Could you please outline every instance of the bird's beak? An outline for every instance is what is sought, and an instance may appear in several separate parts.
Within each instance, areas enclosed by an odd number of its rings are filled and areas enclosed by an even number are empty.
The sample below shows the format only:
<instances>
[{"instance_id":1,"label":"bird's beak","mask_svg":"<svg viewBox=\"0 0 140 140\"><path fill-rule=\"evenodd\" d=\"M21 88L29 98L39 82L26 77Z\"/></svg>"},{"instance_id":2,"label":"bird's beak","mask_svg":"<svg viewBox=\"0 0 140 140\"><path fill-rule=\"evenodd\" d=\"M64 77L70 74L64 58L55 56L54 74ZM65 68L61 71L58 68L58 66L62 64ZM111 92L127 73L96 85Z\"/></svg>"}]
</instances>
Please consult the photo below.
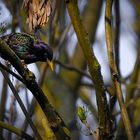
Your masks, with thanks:
<instances>
[{"instance_id":1,"label":"bird's beak","mask_svg":"<svg viewBox=\"0 0 140 140\"><path fill-rule=\"evenodd\" d=\"M52 61L48 60L47 61L47 62L52 71L54 70L54 66Z\"/></svg>"}]
</instances>

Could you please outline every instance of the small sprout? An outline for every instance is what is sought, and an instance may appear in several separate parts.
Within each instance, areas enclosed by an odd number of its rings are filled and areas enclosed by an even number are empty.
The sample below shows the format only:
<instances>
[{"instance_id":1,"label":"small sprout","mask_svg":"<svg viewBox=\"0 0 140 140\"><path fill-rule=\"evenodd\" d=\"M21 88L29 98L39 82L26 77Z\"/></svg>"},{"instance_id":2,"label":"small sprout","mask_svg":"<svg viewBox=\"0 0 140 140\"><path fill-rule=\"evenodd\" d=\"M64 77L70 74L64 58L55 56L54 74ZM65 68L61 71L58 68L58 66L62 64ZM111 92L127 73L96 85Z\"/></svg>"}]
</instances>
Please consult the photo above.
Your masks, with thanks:
<instances>
[{"instance_id":1,"label":"small sprout","mask_svg":"<svg viewBox=\"0 0 140 140\"><path fill-rule=\"evenodd\" d=\"M79 128L83 134L87 136L91 136L95 137L95 131L93 131L90 125L87 120L87 115L88 117L89 110L83 106L84 107L80 107L80 105L77 110L79 119L80 119L83 124L86 128L85 130L82 130L82 127L79 127Z\"/></svg>"},{"instance_id":2,"label":"small sprout","mask_svg":"<svg viewBox=\"0 0 140 140\"><path fill-rule=\"evenodd\" d=\"M81 121L81 122L85 122L87 117L87 114L84 107L80 107L79 105L77 112L78 110L78 116Z\"/></svg>"}]
</instances>

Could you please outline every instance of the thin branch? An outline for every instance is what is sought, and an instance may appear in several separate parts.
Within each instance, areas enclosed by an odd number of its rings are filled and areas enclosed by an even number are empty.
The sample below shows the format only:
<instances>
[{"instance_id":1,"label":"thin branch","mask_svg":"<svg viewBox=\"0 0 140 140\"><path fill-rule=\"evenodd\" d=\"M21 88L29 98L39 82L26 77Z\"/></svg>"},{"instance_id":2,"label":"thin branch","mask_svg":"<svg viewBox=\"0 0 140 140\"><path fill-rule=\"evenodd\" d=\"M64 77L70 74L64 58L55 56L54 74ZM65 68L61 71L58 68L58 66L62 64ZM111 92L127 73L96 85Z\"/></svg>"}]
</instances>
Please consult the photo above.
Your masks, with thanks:
<instances>
[{"instance_id":1,"label":"thin branch","mask_svg":"<svg viewBox=\"0 0 140 140\"><path fill-rule=\"evenodd\" d=\"M38 140L42 140L41 136L40 135L35 126L30 118L30 117L24 105L17 92L15 88L9 78L4 70L0 68L1 71L8 84L12 91L15 97L21 108L23 112L31 127L34 133L38 139Z\"/></svg>"},{"instance_id":2,"label":"thin branch","mask_svg":"<svg viewBox=\"0 0 140 140\"><path fill-rule=\"evenodd\" d=\"M132 106L130 107L135 106L135 104L137 101L138 99L139 101L140 95L140 94L137 94L134 98L130 99L128 103L126 104L126 108L130 108L128 107ZM113 114L116 116L118 115L122 112L119 111Z\"/></svg>"},{"instance_id":3,"label":"thin branch","mask_svg":"<svg viewBox=\"0 0 140 140\"><path fill-rule=\"evenodd\" d=\"M119 46L120 40L120 0L115 0L114 2L115 6L114 4L115 8L115 43L114 41L115 54L116 64L119 75L121 74L120 71L120 44Z\"/></svg>"},{"instance_id":4,"label":"thin branch","mask_svg":"<svg viewBox=\"0 0 140 140\"><path fill-rule=\"evenodd\" d=\"M139 25L140 24L136 25L138 26L138 29L137 29L139 32L136 32L138 37L138 40L136 48L137 48L137 56L135 64L133 70L132 74L130 76L130 82L127 87L126 94L127 92L126 96L127 94L126 98L126 102L129 102L130 99L134 97L134 94L133 94L135 90L135 87L130 86L138 83L139 69L140 71L140 29ZM138 21L140 21L139 6L140 6L139 1L134 1L136 0L132 1L132 3L137 13L137 17L138 23L140 22Z\"/></svg>"},{"instance_id":5,"label":"thin branch","mask_svg":"<svg viewBox=\"0 0 140 140\"><path fill-rule=\"evenodd\" d=\"M23 78L22 78L11 70L5 66L0 62L0 66L1 68L9 73L16 78L23 83L24 83L24 82Z\"/></svg>"},{"instance_id":6,"label":"thin branch","mask_svg":"<svg viewBox=\"0 0 140 140\"><path fill-rule=\"evenodd\" d=\"M3 77L3 83L2 87L3 85L2 89L0 103L0 121L4 121L5 117L6 106L7 100L7 90L8 86L7 88L7 83L5 79ZM3 137L3 131L1 127L0 130L0 137Z\"/></svg>"},{"instance_id":7,"label":"thin branch","mask_svg":"<svg viewBox=\"0 0 140 140\"><path fill-rule=\"evenodd\" d=\"M117 98L119 102L121 113L122 117L126 132L127 136L129 140L133 140L134 139L133 134L132 128L130 122L127 111L125 105L124 100L122 94L121 86L119 78L119 76L116 64L114 57L115 56L113 51L113 47L112 32L112 27L111 23L112 17L112 6L113 0L107 0L106 3L105 20L105 28L106 40L108 55L109 65L113 80L113 81L116 91Z\"/></svg>"},{"instance_id":8,"label":"thin branch","mask_svg":"<svg viewBox=\"0 0 140 140\"><path fill-rule=\"evenodd\" d=\"M54 60L55 63L63 67L64 68L69 70L72 71L76 72L84 76L85 76L91 80L92 80L91 76L86 73L83 71L70 65L66 64L64 64L58 60Z\"/></svg>"},{"instance_id":9,"label":"thin branch","mask_svg":"<svg viewBox=\"0 0 140 140\"><path fill-rule=\"evenodd\" d=\"M1 121L0 122L0 127L8 130L23 138L27 140L35 140L33 137L19 129L10 125L5 123Z\"/></svg>"},{"instance_id":10,"label":"thin branch","mask_svg":"<svg viewBox=\"0 0 140 140\"><path fill-rule=\"evenodd\" d=\"M16 120L17 111L15 105L16 107L16 99L14 95L12 97L11 95L11 100L9 109L9 113L8 122L12 125L14 125ZM8 140L12 140L12 133L10 132L7 133L7 138ZM5 77L8 77L8 73L5 73ZM4 77L4 79L5 79L5 78ZM7 80L6 81L7 83Z\"/></svg>"},{"instance_id":11,"label":"thin branch","mask_svg":"<svg viewBox=\"0 0 140 140\"><path fill-rule=\"evenodd\" d=\"M119 0L115 0L114 4L115 12L115 24L114 39L114 43L115 57L116 65L118 72L119 76L121 74L120 71L120 44L119 46L120 41L119 43L120 37L120 5ZM114 89L114 85L112 84L113 85L109 88L112 88L112 95L110 99L110 109L111 115L113 111L117 100L116 93Z\"/></svg>"},{"instance_id":12,"label":"thin branch","mask_svg":"<svg viewBox=\"0 0 140 140\"><path fill-rule=\"evenodd\" d=\"M59 41L59 43L57 47L54 52L54 59L58 59L58 53L60 53L63 47L62 48L62 44L64 44L64 43L67 38L65 37L67 37L67 33L68 33L71 27L71 22L65 29L63 32Z\"/></svg>"},{"instance_id":13,"label":"thin branch","mask_svg":"<svg viewBox=\"0 0 140 140\"><path fill-rule=\"evenodd\" d=\"M88 88L94 89L94 85L89 83L82 82L81 81L80 86L90 87Z\"/></svg>"}]
</instances>

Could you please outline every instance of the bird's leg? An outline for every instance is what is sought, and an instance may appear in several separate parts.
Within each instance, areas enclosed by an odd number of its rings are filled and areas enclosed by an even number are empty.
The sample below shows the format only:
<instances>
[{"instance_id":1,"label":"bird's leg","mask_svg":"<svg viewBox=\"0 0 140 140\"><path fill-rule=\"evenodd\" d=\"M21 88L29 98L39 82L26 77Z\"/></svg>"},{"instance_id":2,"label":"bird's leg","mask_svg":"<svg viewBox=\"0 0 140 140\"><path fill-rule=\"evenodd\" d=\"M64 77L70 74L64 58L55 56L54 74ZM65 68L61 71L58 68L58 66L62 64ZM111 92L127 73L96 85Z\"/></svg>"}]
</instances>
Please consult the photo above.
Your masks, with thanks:
<instances>
[{"instance_id":1,"label":"bird's leg","mask_svg":"<svg viewBox=\"0 0 140 140\"><path fill-rule=\"evenodd\" d=\"M24 61L25 60L21 60L21 62L25 69L27 68L27 66ZM12 64L7 60L5 60L5 62L6 66L10 66Z\"/></svg>"},{"instance_id":2,"label":"bird's leg","mask_svg":"<svg viewBox=\"0 0 140 140\"><path fill-rule=\"evenodd\" d=\"M27 68L27 66L24 60L21 60L21 62L25 69Z\"/></svg>"},{"instance_id":3,"label":"bird's leg","mask_svg":"<svg viewBox=\"0 0 140 140\"><path fill-rule=\"evenodd\" d=\"M5 60L6 67L7 66L11 66L11 63L7 60Z\"/></svg>"}]
</instances>

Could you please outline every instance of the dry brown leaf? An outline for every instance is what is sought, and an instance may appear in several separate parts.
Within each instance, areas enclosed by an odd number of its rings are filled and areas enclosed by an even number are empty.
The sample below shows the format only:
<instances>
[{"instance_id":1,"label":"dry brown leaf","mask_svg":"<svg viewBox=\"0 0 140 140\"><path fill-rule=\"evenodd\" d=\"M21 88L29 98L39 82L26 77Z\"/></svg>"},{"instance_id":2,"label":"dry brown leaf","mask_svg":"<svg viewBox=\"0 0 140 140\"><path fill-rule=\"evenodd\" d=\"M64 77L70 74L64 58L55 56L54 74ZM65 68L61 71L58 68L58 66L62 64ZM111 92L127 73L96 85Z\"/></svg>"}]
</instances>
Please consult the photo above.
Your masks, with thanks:
<instances>
[{"instance_id":1,"label":"dry brown leaf","mask_svg":"<svg viewBox=\"0 0 140 140\"><path fill-rule=\"evenodd\" d=\"M41 28L46 25L48 21L52 11L52 6L51 4L52 0L24 0L23 4L26 9L28 16L26 22L28 23L30 31L40 28Z\"/></svg>"}]
</instances>

